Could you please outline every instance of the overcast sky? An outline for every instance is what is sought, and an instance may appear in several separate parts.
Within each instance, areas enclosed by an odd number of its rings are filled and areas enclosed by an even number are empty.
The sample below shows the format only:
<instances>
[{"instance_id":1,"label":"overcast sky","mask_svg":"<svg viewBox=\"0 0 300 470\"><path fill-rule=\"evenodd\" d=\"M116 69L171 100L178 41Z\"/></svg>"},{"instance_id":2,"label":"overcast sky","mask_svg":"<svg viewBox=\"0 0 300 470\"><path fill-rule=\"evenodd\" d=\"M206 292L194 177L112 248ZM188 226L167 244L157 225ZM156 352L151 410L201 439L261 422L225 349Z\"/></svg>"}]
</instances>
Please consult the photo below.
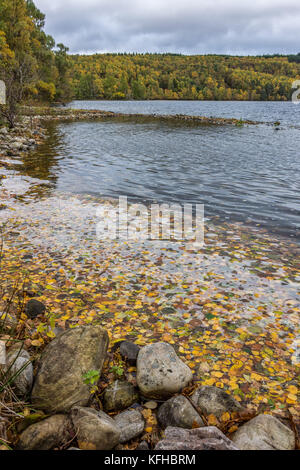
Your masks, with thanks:
<instances>
[{"instance_id":1,"label":"overcast sky","mask_svg":"<svg viewBox=\"0 0 300 470\"><path fill-rule=\"evenodd\" d=\"M72 53L112 52L177 52L189 54L202 53L252 54L273 53L295 53L300 51L299 31L300 27L300 0L93 0L35 0L36 5L46 14L46 32L54 36L56 42L62 42L69 47Z\"/></svg>"}]
</instances>

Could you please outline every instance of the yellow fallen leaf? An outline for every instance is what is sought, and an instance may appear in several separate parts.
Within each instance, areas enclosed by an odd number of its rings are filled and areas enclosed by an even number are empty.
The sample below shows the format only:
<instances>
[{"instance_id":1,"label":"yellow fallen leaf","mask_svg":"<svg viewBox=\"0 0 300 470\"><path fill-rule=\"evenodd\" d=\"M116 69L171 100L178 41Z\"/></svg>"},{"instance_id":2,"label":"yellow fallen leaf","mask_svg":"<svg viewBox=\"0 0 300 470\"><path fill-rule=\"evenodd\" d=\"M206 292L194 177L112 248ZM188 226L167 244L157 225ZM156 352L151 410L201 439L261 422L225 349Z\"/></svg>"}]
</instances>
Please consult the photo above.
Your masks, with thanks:
<instances>
[{"instance_id":1,"label":"yellow fallen leaf","mask_svg":"<svg viewBox=\"0 0 300 470\"><path fill-rule=\"evenodd\" d=\"M226 422L230 420L230 414L229 412L225 412L225 414L224 412L221 418L222 422Z\"/></svg>"},{"instance_id":2,"label":"yellow fallen leaf","mask_svg":"<svg viewBox=\"0 0 300 470\"><path fill-rule=\"evenodd\" d=\"M218 421L216 417L212 414L211 414L207 417L207 421L208 425L213 426L214 426L218 425Z\"/></svg>"},{"instance_id":3,"label":"yellow fallen leaf","mask_svg":"<svg viewBox=\"0 0 300 470\"><path fill-rule=\"evenodd\" d=\"M290 385L287 389L291 394L296 395L298 392L298 390L296 386L292 385Z\"/></svg>"},{"instance_id":4,"label":"yellow fallen leaf","mask_svg":"<svg viewBox=\"0 0 300 470\"><path fill-rule=\"evenodd\" d=\"M233 425L232 428L231 426L228 432L231 433L235 432L238 428L238 426L237 425Z\"/></svg>"}]
</instances>

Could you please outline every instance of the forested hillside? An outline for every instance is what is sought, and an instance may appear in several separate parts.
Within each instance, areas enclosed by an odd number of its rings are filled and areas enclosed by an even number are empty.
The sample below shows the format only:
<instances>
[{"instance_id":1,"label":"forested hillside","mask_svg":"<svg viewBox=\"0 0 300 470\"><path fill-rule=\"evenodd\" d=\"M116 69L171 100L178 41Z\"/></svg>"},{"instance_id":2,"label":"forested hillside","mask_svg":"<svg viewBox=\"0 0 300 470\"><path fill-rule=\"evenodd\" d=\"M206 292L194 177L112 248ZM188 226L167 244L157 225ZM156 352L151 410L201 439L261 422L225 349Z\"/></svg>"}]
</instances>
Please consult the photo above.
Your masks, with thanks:
<instances>
[{"instance_id":1,"label":"forested hillside","mask_svg":"<svg viewBox=\"0 0 300 470\"><path fill-rule=\"evenodd\" d=\"M291 96L291 86L294 80L300 77L300 69L299 56L289 56L241 57L210 55L188 56L169 54L96 54L88 56L71 56L71 85L74 97L78 99L179 99L214 100L288 100Z\"/></svg>"}]
</instances>

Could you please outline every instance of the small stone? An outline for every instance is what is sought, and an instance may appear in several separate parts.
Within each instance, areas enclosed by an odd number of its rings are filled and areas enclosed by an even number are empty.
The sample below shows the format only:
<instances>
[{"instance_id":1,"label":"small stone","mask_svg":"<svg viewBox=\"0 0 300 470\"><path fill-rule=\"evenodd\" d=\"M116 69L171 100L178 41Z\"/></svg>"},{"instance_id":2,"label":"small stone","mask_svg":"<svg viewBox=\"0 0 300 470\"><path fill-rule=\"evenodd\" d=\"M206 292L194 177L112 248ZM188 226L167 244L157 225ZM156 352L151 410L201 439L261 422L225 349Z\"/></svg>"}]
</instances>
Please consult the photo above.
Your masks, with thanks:
<instances>
[{"instance_id":1,"label":"small stone","mask_svg":"<svg viewBox=\"0 0 300 470\"><path fill-rule=\"evenodd\" d=\"M131 383L123 381L117 380L106 388L103 399L103 403L105 411L116 411L123 410L131 406L134 402L138 401L139 397L138 393L134 386Z\"/></svg>"},{"instance_id":2,"label":"small stone","mask_svg":"<svg viewBox=\"0 0 300 470\"><path fill-rule=\"evenodd\" d=\"M155 401L149 401L145 403L144 406L145 408L153 410L157 408L158 407L158 403Z\"/></svg>"},{"instance_id":3,"label":"small stone","mask_svg":"<svg viewBox=\"0 0 300 470\"><path fill-rule=\"evenodd\" d=\"M142 441L135 450L145 451L149 450L149 446L147 442L146 441Z\"/></svg>"},{"instance_id":4,"label":"small stone","mask_svg":"<svg viewBox=\"0 0 300 470\"><path fill-rule=\"evenodd\" d=\"M139 346L131 342L125 341L123 341L120 346L120 353L123 359L127 360L129 364L133 365L133 367L136 363L140 348Z\"/></svg>"},{"instance_id":5,"label":"small stone","mask_svg":"<svg viewBox=\"0 0 300 470\"><path fill-rule=\"evenodd\" d=\"M137 380L138 386L144 396L156 399L167 398L179 392L188 385L192 378L192 373L189 367L181 361L181 359L177 356L173 347L169 344L160 342L152 344L144 347L140 350L137 361Z\"/></svg>"},{"instance_id":6,"label":"small stone","mask_svg":"<svg viewBox=\"0 0 300 470\"><path fill-rule=\"evenodd\" d=\"M217 417L221 417L225 412L239 412L243 409L239 403L235 399L229 395L223 390L219 388L211 386L202 386L197 389L194 393L191 398L197 407L202 411L204 415L208 415L212 414Z\"/></svg>"},{"instance_id":7,"label":"small stone","mask_svg":"<svg viewBox=\"0 0 300 470\"><path fill-rule=\"evenodd\" d=\"M176 427L168 427L165 431L165 438L156 445L155 450L239 450L219 429L213 426L208 427L203 427L190 430Z\"/></svg>"},{"instance_id":8,"label":"small stone","mask_svg":"<svg viewBox=\"0 0 300 470\"><path fill-rule=\"evenodd\" d=\"M232 441L242 450L291 450L295 449L295 433L277 419L273 415L261 414L241 426L232 436Z\"/></svg>"},{"instance_id":9,"label":"small stone","mask_svg":"<svg viewBox=\"0 0 300 470\"><path fill-rule=\"evenodd\" d=\"M72 439L73 430L70 419L64 415L55 415L42 421L28 427L21 435L17 447L18 450L50 450L56 447L64 445Z\"/></svg>"},{"instance_id":10,"label":"small stone","mask_svg":"<svg viewBox=\"0 0 300 470\"><path fill-rule=\"evenodd\" d=\"M91 408L75 407L71 411L71 417L77 436L78 445L81 450L110 450L119 444L120 430L113 419L105 413Z\"/></svg>"},{"instance_id":11,"label":"small stone","mask_svg":"<svg viewBox=\"0 0 300 470\"><path fill-rule=\"evenodd\" d=\"M119 428L121 432L119 442L123 444L134 438L138 436L143 432L145 425L144 419L140 412L136 410L127 410L117 415L114 419L116 424Z\"/></svg>"},{"instance_id":12,"label":"small stone","mask_svg":"<svg viewBox=\"0 0 300 470\"><path fill-rule=\"evenodd\" d=\"M170 426L183 428L192 429L192 428L204 426L204 424L201 418L197 412L187 398L183 396L177 396L170 399L160 406L158 413L158 418L159 422L163 428L169 427Z\"/></svg>"},{"instance_id":13,"label":"small stone","mask_svg":"<svg viewBox=\"0 0 300 470\"><path fill-rule=\"evenodd\" d=\"M44 314L46 310L46 306L41 302L35 299L30 299L27 303L25 307L25 312L28 317L32 319L36 318L38 315L42 315Z\"/></svg>"}]
</instances>

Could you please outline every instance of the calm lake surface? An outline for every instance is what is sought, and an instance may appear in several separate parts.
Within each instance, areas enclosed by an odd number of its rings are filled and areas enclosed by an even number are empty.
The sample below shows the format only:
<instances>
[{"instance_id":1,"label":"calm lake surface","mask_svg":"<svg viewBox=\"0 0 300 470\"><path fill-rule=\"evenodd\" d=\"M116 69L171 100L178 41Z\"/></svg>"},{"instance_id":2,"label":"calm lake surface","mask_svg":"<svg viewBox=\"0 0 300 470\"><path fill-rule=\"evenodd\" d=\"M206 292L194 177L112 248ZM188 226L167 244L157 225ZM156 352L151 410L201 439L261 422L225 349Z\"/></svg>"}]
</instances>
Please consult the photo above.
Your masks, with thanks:
<instances>
[{"instance_id":1,"label":"calm lake surface","mask_svg":"<svg viewBox=\"0 0 300 470\"><path fill-rule=\"evenodd\" d=\"M75 101L68 106L80 109L98 109L129 113L182 114L240 118L268 122L281 121L280 130L276 130L274 125L267 124L239 127L229 125L219 126L199 126L158 121L147 123L107 119L101 122L85 122L48 124L49 139L36 152L24 158L21 172L31 177L43 179L43 184L50 187L51 191L113 197L126 194L133 201L189 203L204 203L207 217L218 215L222 219L262 225L269 230L295 238L300 234L300 107L290 103L236 102L201 102L147 101L143 102Z\"/></svg>"}]
</instances>

